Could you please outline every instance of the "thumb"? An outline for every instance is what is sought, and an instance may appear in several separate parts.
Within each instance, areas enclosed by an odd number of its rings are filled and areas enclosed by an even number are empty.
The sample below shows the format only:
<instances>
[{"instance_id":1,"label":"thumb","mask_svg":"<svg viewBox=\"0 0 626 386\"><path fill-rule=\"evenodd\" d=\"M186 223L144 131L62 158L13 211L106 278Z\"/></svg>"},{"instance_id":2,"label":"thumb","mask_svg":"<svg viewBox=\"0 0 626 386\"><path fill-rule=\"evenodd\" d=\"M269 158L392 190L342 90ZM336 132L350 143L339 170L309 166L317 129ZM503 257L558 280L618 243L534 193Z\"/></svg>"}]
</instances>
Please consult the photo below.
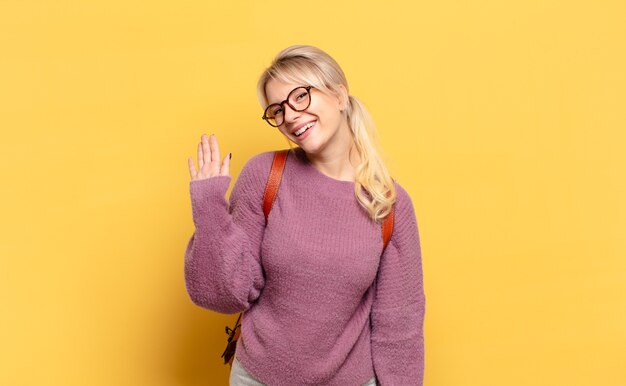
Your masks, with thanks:
<instances>
[{"instance_id":1,"label":"thumb","mask_svg":"<svg viewBox=\"0 0 626 386\"><path fill-rule=\"evenodd\" d=\"M222 165L220 169L220 175L224 176L228 176L229 174L230 165L230 161L232 157L232 153L229 153L224 159Z\"/></svg>"}]
</instances>

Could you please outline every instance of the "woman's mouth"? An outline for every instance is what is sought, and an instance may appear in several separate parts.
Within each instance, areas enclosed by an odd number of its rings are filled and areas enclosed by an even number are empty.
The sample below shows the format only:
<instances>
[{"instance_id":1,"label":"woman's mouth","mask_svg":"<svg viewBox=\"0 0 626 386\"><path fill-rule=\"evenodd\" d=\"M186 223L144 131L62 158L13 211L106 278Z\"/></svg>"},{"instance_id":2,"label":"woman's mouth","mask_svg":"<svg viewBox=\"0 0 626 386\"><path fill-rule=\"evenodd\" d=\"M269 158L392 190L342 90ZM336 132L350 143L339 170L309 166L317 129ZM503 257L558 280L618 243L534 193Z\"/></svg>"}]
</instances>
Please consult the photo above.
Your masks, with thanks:
<instances>
[{"instance_id":1,"label":"woman's mouth","mask_svg":"<svg viewBox=\"0 0 626 386\"><path fill-rule=\"evenodd\" d=\"M305 133L309 131L315 124L317 122L313 121L315 122L311 122L305 125L300 129L298 131L294 132L294 134L296 137L300 137Z\"/></svg>"}]
</instances>

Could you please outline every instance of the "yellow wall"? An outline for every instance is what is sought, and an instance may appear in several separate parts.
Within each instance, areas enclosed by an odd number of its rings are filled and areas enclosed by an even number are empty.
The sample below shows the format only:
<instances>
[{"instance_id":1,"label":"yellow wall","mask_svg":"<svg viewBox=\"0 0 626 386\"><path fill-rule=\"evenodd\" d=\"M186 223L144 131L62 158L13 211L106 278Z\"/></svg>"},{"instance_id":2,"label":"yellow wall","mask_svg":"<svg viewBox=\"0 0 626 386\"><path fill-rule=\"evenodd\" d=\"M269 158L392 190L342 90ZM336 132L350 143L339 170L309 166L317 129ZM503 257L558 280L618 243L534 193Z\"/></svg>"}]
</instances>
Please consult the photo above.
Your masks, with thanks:
<instances>
[{"instance_id":1,"label":"yellow wall","mask_svg":"<svg viewBox=\"0 0 626 386\"><path fill-rule=\"evenodd\" d=\"M226 385L227 369L219 362L225 336L223 326L235 318L199 309L188 300L183 281L183 251L193 230L186 159L194 155L200 134L215 132L225 152L233 151L233 175L255 153L286 147L283 137L263 123L255 94L256 77L280 49L295 43L316 44L335 57L347 73L352 93L366 102L380 128L379 138L392 173L412 195L421 232L426 296L426 384L431 386L626 385L626 209L625 205L626 5L623 1L386 1L382 3L315 1L292 3L281 1L25 1L0 3L0 216L0 385Z\"/></svg>"}]
</instances>

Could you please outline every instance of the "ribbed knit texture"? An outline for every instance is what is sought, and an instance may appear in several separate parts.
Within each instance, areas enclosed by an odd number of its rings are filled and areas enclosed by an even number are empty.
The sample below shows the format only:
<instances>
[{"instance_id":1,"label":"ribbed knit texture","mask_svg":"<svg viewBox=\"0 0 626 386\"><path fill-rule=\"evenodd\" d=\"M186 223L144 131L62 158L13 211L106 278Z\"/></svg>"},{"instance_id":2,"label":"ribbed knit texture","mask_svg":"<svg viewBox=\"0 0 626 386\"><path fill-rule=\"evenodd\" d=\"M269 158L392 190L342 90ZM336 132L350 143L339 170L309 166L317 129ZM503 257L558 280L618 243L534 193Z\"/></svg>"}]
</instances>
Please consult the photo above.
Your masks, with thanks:
<instances>
[{"instance_id":1,"label":"ribbed knit texture","mask_svg":"<svg viewBox=\"0 0 626 386\"><path fill-rule=\"evenodd\" d=\"M422 385L424 369L423 325L425 309L420 242L413 205L406 191L397 182L398 199L395 209L395 226L390 242L382 255L383 244L380 224L373 223L354 197L354 182L336 180L325 175L309 163L301 149L290 151L280 187L266 226L262 206L262 198L273 158L273 152L259 154L247 162L233 188L229 203L224 197L232 177L220 176L189 182L195 230L185 251L185 276L188 294L196 305L222 313L245 311L236 355L244 368L258 380L268 385L362 385L375 375L381 385Z\"/></svg>"}]
</instances>

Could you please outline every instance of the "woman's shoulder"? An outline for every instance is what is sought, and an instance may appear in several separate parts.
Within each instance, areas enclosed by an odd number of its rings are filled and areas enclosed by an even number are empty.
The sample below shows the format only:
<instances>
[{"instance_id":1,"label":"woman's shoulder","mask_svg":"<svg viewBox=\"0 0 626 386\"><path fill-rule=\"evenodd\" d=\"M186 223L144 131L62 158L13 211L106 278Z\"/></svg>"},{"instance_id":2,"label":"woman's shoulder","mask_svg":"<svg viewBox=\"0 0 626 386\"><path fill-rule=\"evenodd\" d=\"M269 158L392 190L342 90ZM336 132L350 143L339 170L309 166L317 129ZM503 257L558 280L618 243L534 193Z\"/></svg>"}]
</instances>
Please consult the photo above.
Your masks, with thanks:
<instances>
[{"instance_id":1,"label":"woman's shoulder","mask_svg":"<svg viewBox=\"0 0 626 386\"><path fill-rule=\"evenodd\" d=\"M242 190L258 193L259 190L263 190L266 184L274 157L275 151L265 151L254 155L245 162L238 176L234 189L237 190L244 189Z\"/></svg>"},{"instance_id":2,"label":"woman's shoulder","mask_svg":"<svg viewBox=\"0 0 626 386\"><path fill-rule=\"evenodd\" d=\"M404 209L410 208L413 209L413 203L410 195L408 191L396 180L394 180L394 184L396 191L396 207L400 207Z\"/></svg>"},{"instance_id":3,"label":"woman's shoulder","mask_svg":"<svg viewBox=\"0 0 626 386\"><path fill-rule=\"evenodd\" d=\"M396 201L394 207L394 220L395 226L393 227L399 231L408 229L412 233L417 226L417 221L413 201L409 193L399 182L394 180L394 185L396 189Z\"/></svg>"},{"instance_id":4,"label":"woman's shoulder","mask_svg":"<svg viewBox=\"0 0 626 386\"><path fill-rule=\"evenodd\" d=\"M245 163L242 169L242 173L245 171L259 172L262 169L267 168L271 165L275 151L266 151L264 152L258 153L249 158Z\"/></svg>"},{"instance_id":5,"label":"woman's shoulder","mask_svg":"<svg viewBox=\"0 0 626 386\"><path fill-rule=\"evenodd\" d=\"M258 153L247 160L242 169L242 174L247 173L257 174L261 173L267 176L271 167L275 154L282 151L288 151L288 159L291 158L300 161L305 161L300 148L294 148L292 149L280 149Z\"/></svg>"}]
</instances>

